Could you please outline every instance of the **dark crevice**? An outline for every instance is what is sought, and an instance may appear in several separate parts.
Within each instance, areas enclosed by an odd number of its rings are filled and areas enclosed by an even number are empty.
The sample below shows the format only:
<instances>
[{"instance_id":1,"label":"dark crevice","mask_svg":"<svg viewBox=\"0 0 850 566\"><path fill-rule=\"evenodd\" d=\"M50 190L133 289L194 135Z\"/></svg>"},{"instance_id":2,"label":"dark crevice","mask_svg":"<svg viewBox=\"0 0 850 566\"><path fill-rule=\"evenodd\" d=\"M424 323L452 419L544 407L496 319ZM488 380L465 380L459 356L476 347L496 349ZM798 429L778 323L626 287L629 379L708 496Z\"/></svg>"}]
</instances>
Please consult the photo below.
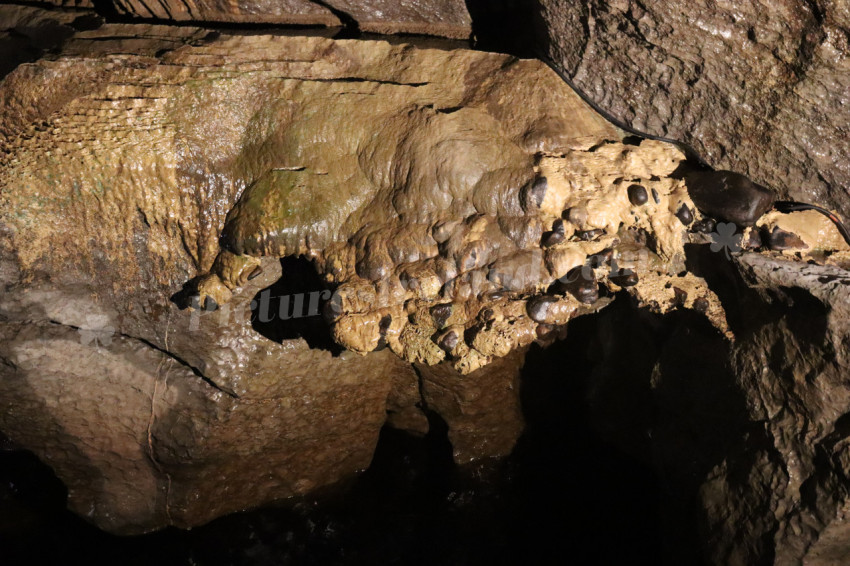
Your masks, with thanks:
<instances>
[{"instance_id":1,"label":"dark crevice","mask_svg":"<svg viewBox=\"0 0 850 566\"><path fill-rule=\"evenodd\" d=\"M187 368L204 382L218 391L234 399L240 398L236 393L228 389L222 387L206 376L197 368L193 366L178 356L142 338L138 338L123 334L118 335L131 340L136 340L161 353Z\"/></svg>"},{"instance_id":2,"label":"dark crevice","mask_svg":"<svg viewBox=\"0 0 850 566\"><path fill-rule=\"evenodd\" d=\"M334 39L357 39L361 36L359 24L355 18L350 14L338 8L323 0L310 0L311 2L328 10L342 23L343 27L334 37Z\"/></svg>"},{"instance_id":3,"label":"dark crevice","mask_svg":"<svg viewBox=\"0 0 850 566\"><path fill-rule=\"evenodd\" d=\"M302 338L311 348L329 351L337 357L344 349L333 340L329 325L322 314L326 303L331 295L331 291L319 275L311 262L304 257L286 257L281 259L282 276L278 281L258 292L254 297L251 304L251 324L254 330L268 339L278 343L289 340Z\"/></svg>"},{"instance_id":4,"label":"dark crevice","mask_svg":"<svg viewBox=\"0 0 850 566\"><path fill-rule=\"evenodd\" d=\"M536 58L535 47L537 43L534 26L539 7L537 0L466 0L466 5L472 21L473 47L478 50L510 54L522 58Z\"/></svg>"},{"instance_id":5,"label":"dark crevice","mask_svg":"<svg viewBox=\"0 0 850 566\"><path fill-rule=\"evenodd\" d=\"M279 78L291 78L306 82L317 82L340 83L371 83L398 86L420 87L430 84L427 82L400 82L376 79L369 79L357 77L322 78L284 77Z\"/></svg>"}]
</instances>

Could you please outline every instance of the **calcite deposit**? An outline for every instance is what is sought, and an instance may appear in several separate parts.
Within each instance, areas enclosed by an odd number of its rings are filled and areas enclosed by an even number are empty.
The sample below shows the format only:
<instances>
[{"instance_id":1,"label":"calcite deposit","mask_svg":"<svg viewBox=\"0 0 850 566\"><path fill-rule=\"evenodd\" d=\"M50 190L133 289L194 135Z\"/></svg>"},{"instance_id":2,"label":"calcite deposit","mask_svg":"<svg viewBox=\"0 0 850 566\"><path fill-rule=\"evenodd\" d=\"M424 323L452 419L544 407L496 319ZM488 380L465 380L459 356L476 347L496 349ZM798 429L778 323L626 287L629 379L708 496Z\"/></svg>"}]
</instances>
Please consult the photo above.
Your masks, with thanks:
<instances>
[{"instance_id":1,"label":"calcite deposit","mask_svg":"<svg viewBox=\"0 0 850 566\"><path fill-rule=\"evenodd\" d=\"M651 428L624 427L661 456L661 473L689 501L698 499L707 555L719 563L750 564L774 555L788 562L846 555L845 418L847 246L831 222L815 212L767 213L775 195L734 173L695 170L675 145L628 135L598 116L543 63L497 54L253 31L218 31L186 26L107 24L89 14L0 7L0 47L29 46L3 61L0 110L0 432L50 465L69 489L68 507L112 533L139 533L171 525L193 527L225 514L313 491L368 467L382 425L425 435L431 417L444 420L456 463L509 454L523 428L519 374L529 344L554 344L576 316L597 311L627 293L646 342L662 324L646 310L694 323L665 342L666 356L648 363L663 412ZM657 104L662 121L637 111L625 121L663 135L685 130L709 159L771 182L791 163L788 185L818 178L811 163L825 163L825 181L790 193L833 196L842 138L821 152L810 129L787 144L794 103L786 88L773 115L778 133L766 156L779 165L768 173L758 121L715 120L712 109L751 111L747 103L694 105L694 115ZM440 14L416 10L431 3L406 3L381 21L382 3L278 3L270 20L254 19L257 3L191 3L222 22L289 21L284 9L325 17L322 26L374 20L383 31L437 30L464 37L470 24L459 2L443 2ZM604 408L606 426L614 428L621 408L658 415L634 396L634 360L652 356L635 342L621 349L622 327L612 323L597 355L621 365ZM587 43L583 34L563 34L555 52L581 85L612 84L640 95L646 86L593 63L596 51L571 52ZM796 86L801 100L830 100L815 79L843 37L833 32L838 12L828 5L820 42L807 39L801 53L817 63ZM623 24L657 43L654 11L629 4L610 9L640 18ZM126 14L186 20L200 17L166 1L142 15L142 3L124 0ZM699 50L693 35L746 45L742 34L694 20L687 46ZM723 75L707 56L704 73L674 58L640 67L672 78L671 67L708 77ZM586 25L598 48L609 13L543 20ZM750 42L786 45L769 18L753 27ZM710 270L693 259L700 242L715 252ZM731 204L724 189L743 186L756 196ZM721 374L728 355L736 364L736 376ZM604 374L594 372L595 396L605 389ZM763 250L728 262L742 248ZM737 92L738 68L725 85ZM703 314L722 334L699 322Z\"/></svg>"},{"instance_id":2,"label":"calcite deposit","mask_svg":"<svg viewBox=\"0 0 850 566\"><path fill-rule=\"evenodd\" d=\"M686 181L671 176L685 158L672 144L648 140L633 143L601 138L592 146L572 112L593 113L576 98L550 109L548 119L533 119L518 112L500 121L487 109L496 86L502 104L509 104L510 73L489 79L486 89L470 95L464 107L441 108L438 103L401 97L406 86L387 85L381 93L351 92L328 105L325 92L305 100L282 89L269 123L246 134L257 149L241 157L246 189L228 215L221 237L223 248L210 271L187 286L196 308L212 309L227 302L235 290L257 272L260 257L297 255L309 258L335 291L324 310L337 343L361 354L387 346L407 361L432 365L448 359L460 373L469 373L592 310L600 297L597 278L608 295L625 288L660 312L697 303L718 328L726 330L721 306L700 279L683 273L686 230L700 215L688 195ZM547 73L540 63L521 62Z\"/></svg>"},{"instance_id":3,"label":"calcite deposit","mask_svg":"<svg viewBox=\"0 0 850 566\"><path fill-rule=\"evenodd\" d=\"M29 410L4 410L0 430L47 461L72 489L68 505L110 531L139 532L169 524L194 525L224 513L315 489L366 466L388 408L391 422L422 432L424 405L443 415L460 461L506 453L522 428L513 386L521 349L535 340L551 344L572 316L604 306L607 292L626 287L662 312L703 298L719 309L700 280L680 274L685 226L697 216L682 181L668 176L683 158L675 146L631 141L586 106L546 65L502 55L322 38L219 34L196 28L112 24L70 36L60 55L17 67L0 85L0 128L4 166L0 172L0 209L4 380L17 384L0 392L7 409L26 399ZM389 352L335 355L281 316L265 327L264 295L279 279L291 285L291 298L336 293L325 307L336 342L361 353L386 345L403 359L427 365L448 359L453 367L418 376ZM232 299L218 297L219 310L180 309L171 299L194 277L220 282ZM300 283L271 256L307 255L324 278L322 285ZM67 381L104 392L104 400L88 407L64 401ZM270 437L243 448L246 422L259 422ZM25 325L54 329L42 344ZM140 350L139 373L125 370L133 350ZM96 383L86 370L94 356L102 357ZM230 498L209 498L226 482ZM111 471L91 482L92 469ZM703 308L721 324L721 311ZM469 375L452 385L456 369ZM484 366L503 356L492 372Z\"/></svg>"}]
</instances>

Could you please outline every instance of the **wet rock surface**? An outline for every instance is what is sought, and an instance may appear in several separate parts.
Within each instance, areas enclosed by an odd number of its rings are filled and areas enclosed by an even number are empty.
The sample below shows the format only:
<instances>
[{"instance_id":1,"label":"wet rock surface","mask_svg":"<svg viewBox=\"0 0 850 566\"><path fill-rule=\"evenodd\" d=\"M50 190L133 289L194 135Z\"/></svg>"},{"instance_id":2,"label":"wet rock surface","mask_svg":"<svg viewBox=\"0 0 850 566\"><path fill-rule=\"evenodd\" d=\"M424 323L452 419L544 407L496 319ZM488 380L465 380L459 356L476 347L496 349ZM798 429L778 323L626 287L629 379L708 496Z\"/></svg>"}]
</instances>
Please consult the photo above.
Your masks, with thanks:
<instances>
[{"instance_id":1,"label":"wet rock surface","mask_svg":"<svg viewBox=\"0 0 850 566\"><path fill-rule=\"evenodd\" d=\"M384 424L437 443L444 465L512 453L482 512L471 487L414 488L420 503L387 530L405 542L375 556L397 558L422 541L409 534L411 516L439 500L434 537L464 533L488 544L481 560L546 554L566 529L562 511L582 499L576 519L590 523L577 545L609 532L636 534L630 546L659 564L839 564L847 561L846 382L848 246L826 218L812 211L763 215L768 197L706 205L677 170L683 156L673 145L627 138L584 107L544 66L499 55L258 34L224 33L191 27L108 24L72 13L3 6L0 45L15 57L0 88L0 285L0 449L29 447L67 484L69 508L110 532L136 533L173 525L191 527L231 512L319 490L368 467ZM678 11L665 4L546 5L550 52L603 107L636 128L686 140L713 164L750 174L758 183L847 210L841 179L843 74L841 5L793 4L766 15L705 5ZM364 138L355 102L373 99L396 119L396 129L459 131L474 123L483 149L498 152L515 172L516 216L483 213L383 224L376 232L347 231L328 208L316 207L317 218L328 223L302 242L310 259L257 254L246 264L219 252L219 235L250 195L269 198L261 179L334 176L392 175L329 157L316 172L280 158L279 145L309 138L332 157L340 140L317 124L343 124L353 138ZM296 508L295 526L280 540L274 518L249 518L245 546L226 549L236 563L320 555L357 530L350 508L342 518ZM210 272L240 280L213 309L180 310L173 302L187 279ZM406 304L401 318L372 308L388 272L419 300L445 285L464 299ZM336 336L318 313L319 305L342 283L366 292L364 313L329 309L332 320L355 314ZM275 219L224 245L269 245L302 240ZM486 514L503 518L513 537L479 538L461 527ZM319 98L340 102L336 114L305 121L306 111L280 102L281 91L295 102ZM429 208L416 191L377 201L376 210ZM291 3L334 24L351 9ZM601 503L594 489L561 492L563 484L591 485L612 477ZM540 347L565 337L554 351L556 369L540 362ZM614 306L564 325L585 305L606 306L619 293ZM599 539L596 559L627 560ZM461 541L434 559L470 555ZM462 295L481 281L499 286L479 296ZM319 235L345 235L329 254ZM661 526L637 534L632 516ZM564 422L562 411L575 396L585 399ZM369 342L365 358L342 350L358 343ZM603 465L576 466L572 457L581 454ZM639 487L617 474L625 469L642 477ZM228 22L242 22L248 11L231 10ZM31 509L23 509L22 524L37 524ZM706 320L735 333L731 343ZM378 32L405 31L389 19ZM529 527L504 517L534 517ZM743 248L762 250L728 260ZM475 279L483 264L498 268ZM415 108L398 122L399 107ZM625 507L622 524L610 518Z\"/></svg>"},{"instance_id":2,"label":"wet rock surface","mask_svg":"<svg viewBox=\"0 0 850 566\"><path fill-rule=\"evenodd\" d=\"M204 22L247 23L260 25L287 24L321 26L348 26L354 31L388 34L418 34L463 39L469 38L471 30L471 20L463 0L418 0L399 2L388 0L353 1L349 0L289 0L272 2L265 0L204 0L189 2L167 0L153 3L140 0L108 0L112 7L117 13L143 19Z\"/></svg>"},{"instance_id":3,"label":"wet rock surface","mask_svg":"<svg viewBox=\"0 0 850 566\"><path fill-rule=\"evenodd\" d=\"M289 287L281 288L281 260L264 258L236 298L212 312L181 310L170 298L199 270L208 269L218 251L218 234L244 183L226 173L238 162L246 126L263 123L286 109L262 101L282 85L299 88L330 86L329 97L366 96L384 85L410 92L429 82L428 54L382 43L340 45L317 37L297 41L271 36L238 39L224 51L196 53L202 59L171 64L162 59L196 42L212 44L206 29L116 25L78 33L66 43L63 57L17 68L2 84L3 181L0 250L2 345L1 431L16 442L33 449L69 487L69 507L110 532L137 533L172 525L195 526L223 514L308 492L367 468L388 408L404 410L406 417L394 423L422 434L426 429L414 370L388 350L365 357L342 353L330 339L312 300L324 290L321 279L297 279L295 267L287 267ZM497 431L481 429L485 441L476 443L475 414L491 419L473 397L463 402L464 423L455 436L467 460L505 453L517 435L517 413L508 413L511 426L502 442ZM498 68L507 58L471 53L451 58L460 65L475 63ZM272 68L260 69L251 53L271 54L280 42L292 41ZM223 53L239 54L247 55L227 78L219 75ZM274 321L268 315L265 289L275 291ZM449 96L462 97L466 87L461 83ZM171 98L174 88L190 98ZM474 388L475 375L463 385Z\"/></svg>"},{"instance_id":4,"label":"wet rock surface","mask_svg":"<svg viewBox=\"0 0 850 566\"><path fill-rule=\"evenodd\" d=\"M850 215L850 174L845 157L850 149L845 131L850 116L846 99L850 87L847 56L850 13L844 3L791 0L771 4L769 12L754 4L745 6L711 2L681 3L669 0L572 3L541 0L540 41L548 55L565 70L579 88L615 118L640 131L688 142L713 168L733 170L796 200L813 201Z\"/></svg>"},{"instance_id":5,"label":"wet rock surface","mask_svg":"<svg viewBox=\"0 0 850 566\"><path fill-rule=\"evenodd\" d=\"M849 272L831 265L803 265L780 256L745 254L737 260L742 276L751 290L749 316L741 319L744 327L732 352L733 366L741 385L749 423L753 423L722 462L711 470L700 492L708 532L714 535L708 540L709 558L714 563L742 564L768 561L772 555L776 564L834 564L846 561L850 555L846 537L847 476L845 419L848 413L847 362Z\"/></svg>"}]
</instances>

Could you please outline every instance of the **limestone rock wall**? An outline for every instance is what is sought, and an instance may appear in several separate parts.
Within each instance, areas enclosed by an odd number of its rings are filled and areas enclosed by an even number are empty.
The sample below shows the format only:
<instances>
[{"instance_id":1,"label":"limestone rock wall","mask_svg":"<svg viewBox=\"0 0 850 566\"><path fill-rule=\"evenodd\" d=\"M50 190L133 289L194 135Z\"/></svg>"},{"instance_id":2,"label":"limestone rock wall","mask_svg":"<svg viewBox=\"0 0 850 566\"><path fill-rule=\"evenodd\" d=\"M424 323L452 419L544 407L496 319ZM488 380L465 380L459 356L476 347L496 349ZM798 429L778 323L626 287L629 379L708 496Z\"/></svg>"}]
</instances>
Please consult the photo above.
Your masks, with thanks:
<instances>
[{"instance_id":1,"label":"limestone rock wall","mask_svg":"<svg viewBox=\"0 0 850 566\"><path fill-rule=\"evenodd\" d=\"M803 266L791 260L746 254L739 259L741 273L751 292L747 317L733 351L733 367L739 381L751 426L734 449L709 473L699 493L705 512L708 556L713 563L750 564L775 556L775 564L833 564L846 562L850 554L846 541L848 497L847 417L850 412L850 361L847 357L850 332L848 305L850 278L847 271L835 266Z\"/></svg>"},{"instance_id":2,"label":"limestone rock wall","mask_svg":"<svg viewBox=\"0 0 850 566\"><path fill-rule=\"evenodd\" d=\"M735 170L790 197L835 207L850 216L850 169L846 157L850 151L848 97L850 90L850 33L850 12L845 2L788 0L768 4L724 2L679 2L668 0L569 3L541 0L539 38L549 56L565 69L577 87L617 119L638 130L687 142L715 168Z\"/></svg>"},{"instance_id":3,"label":"limestone rock wall","mask_svg":"<svg viewBox=\"0 0 850 566\"><path fill-rule=\"evenodd\" d=\"M465 39L471 34L471 20L463 0L419 0L400 2L389 0L369 0L365 1L335 0L320 1L310 0L287 0L283 2L266 0L191 0L148 2L141 0L113 0L112 4L117 12L139 18L180 21L329 26L350 26L364 32L387 34L403 33L429 35Z\"/></svg>"},{"instance_id":4,"label":"limestone rock wall","mask_svg":"<svg viewBox=\"0 0 850 566\"><path fill-rule=\"evenodd\" d=\"M426 423L415 370L388 351L361 356L330 351L295 326L266 331L251 325L251 301L282 277L279 259L263 259L263 275L249 282L228 306L213 313L181 310L170 299L186 281L212 262L225 216L245 186L234 173L249 128L273 124L273 101L282 87L313 97L315 86L330 85L329 97L392 88L422 102L455 107L500 69L511 65L516 79L542 85L550 97L578 100L543 64L469 51L418 50L381 42L335 42L327 39L266 36L219 36L196 28L117 24L79 33L66 43L62 56L19 66L0 83L0 148L4 160L0 184L0 360L0 430L20 445L34 450L69 487L69 506L111 533L138 533L171 524L188 527L234 511L313 490L367 467L388 409L406 414L394 424L422 433ZM450 400L427 403L447 420L460 461L507 453L522 428L513 384L522 358L513 357L495 375L482 371L465 376L458 405L450 403L454 386L448 372L438 380ZM615 131L600 118L577 133ZM494 101L489 110L500 117L514 116ZM526 121L534 105L515 115Z\"/></svg>"}]
</instances>

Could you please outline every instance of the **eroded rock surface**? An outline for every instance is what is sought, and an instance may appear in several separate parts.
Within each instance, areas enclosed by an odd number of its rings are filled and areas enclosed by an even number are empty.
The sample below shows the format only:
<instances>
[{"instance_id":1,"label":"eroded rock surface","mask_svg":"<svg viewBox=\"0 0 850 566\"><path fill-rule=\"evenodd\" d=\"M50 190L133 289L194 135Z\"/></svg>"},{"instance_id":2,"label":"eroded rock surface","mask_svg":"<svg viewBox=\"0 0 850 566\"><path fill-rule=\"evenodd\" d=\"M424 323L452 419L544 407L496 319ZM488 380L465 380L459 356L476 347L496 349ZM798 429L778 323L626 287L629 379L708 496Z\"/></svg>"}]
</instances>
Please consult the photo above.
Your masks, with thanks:
<instances>
[{"instance_id":1,"label":"eroded rock surface","mask_svg":"<svg viewBox=\"0 0 850 566\"><path fill-rule=\"evenodd\" d=\"M112 0L112 4L119 13L142 18L179 21L340 26L344 24L365 32L388 34L402 33L432 35L460 39L469 37L471 30L471 20L463 0L419 0L400 2L389 0L352 1L348 0L287 0L283 2L264 0L238 0L234 1L210 0L145 2L141 0Z\"/></svg>"},{"instance_id":2,"label":"eroded rock surface","mask_svg":"<svg viewBox=\"0 0 850 566\"><path fill-rule=\"evenodd\" d=\"M446 421L457 462L507 454L523 428L516 381L525 345L553 342L573 315L606 304L605 292L624 289L654 312L697 310L725 329L726 315L701 277L686 272L685 229L701 221L682 179L669 177L683 159L676 147L654 141L636 144L585 107L544 65L500 55L309 38L223 35L192 27L111 25L69 36L61 56L19 67L0 84L0 285L0 430L47 461L68 486L71 508L111 532L141 532L169 525L192 526L233 511L311 491L367 466L383 423L423 435L429 409ZM846 253L827 256L823 267L788 260L800 251L816 259L845 246L822 216L796 213L763 217L755 232L787 231L806 245L777 254L747 254L739 261L750 285L761 290L731 308L737 383L726 384L715 408L715 366L697 371L680 354L693 346L683 330L652 377L673 418L654 431L656 456L689 486L701 485L707 556L721 564L749 564L773 555L782 563L832 564L846 557L844 422L846 414ZM313 260L325 280L289 288L290 309L302 292L302 318L290 311L262 326L264 296L293 277L276 257L301 253ZM188 279L213 271L220 279L237 270L217 311L181 310L169 300ZM279 198L282 178L311 213L294 225L313 232L284 231ZM219 235L230 220L262 252L238 259L221 253ZM349 308L332 314L333 335L317 336L318 302L340 288ZM724 351L728 344L715 334L699 355L705 359ZM253 197L260 202L250 223L237 221ZM635 405L631 397L604 410L610 416ZM748 309L759 309L758 326L740 323ZM29 8L14 15L17 23L42 18ZM332 337L342 344L367 356L334 350ZM644 430L631 427L628 434L646 444Z\"/></svg>"},{"instance_id":3,"label":"eroded rock surface","mask_svg":"<svg viewBox=\"0 0 850 566\"><path fill-rule=\"evenodd\" d=\"M762 427L751 426L735 450L710 472L701 492L708 530L714 535L706 543L712 563L741 564L761 563L773 555L775 564L836 564L846 562L850 554L846 539L847 480L848 474L846 417L850 410L850 391L847 384L850 288L848 271L831 265L803 265L787 258L744 253L737 262L753 294L746 301L751 311L732 354L750 423L763 423Z\"/></svg>"},{"instance_id":4,"label":"eroded rock surface","mask_svg":"<svg viewBox=\"0 0 850 566\"><path fill-rule=\"evenodd\" d=\"M0 86L2 149L2 315L10 337L4 347L4 404L12 406L24 391L37 411L5 412L0 429L35 451L73 488L69 505L114 532L137 532L169 524L189 526L239 508L311 490L366 466L388 407L394 423L423 433L425 405L444 416L459 461L507 453L521 428L513 378L522 358L509 354L534 340L550 342L569 318L597 299L596 277L608 279L608 289L627 288L660 312L685 304L722 319L700 279L680 273L685 229L695 214L682 181L667 177L683 157L674 147L659 143L626 144L621 133L587 108L543 63L463 50L418 49L408 45L255 35L230 37L195 28L119 24L76 33L59 57L17 67ZM326 278L317 286L291 289L298 314L277 312L279 327L265 327L265 291L289 277L275 257L252 256L250 276L217 311L181 310L170 300L187 280L214 267L218 275L238 265L219 252L219 236L226 219L253 197L275 200L275 181L308 176L315 181L297 203L295 231L278 233L280 208L258 207L261 242L275 255L307 254ZM433 365L449 352L465 379L444 367L425 372L416 401L411 367L387 351L363 356L333 353L292 320L316 315L314 299L332 289L391 287L405 272L413 302L362 302L343 312L331 334L347 347L365 353L384 341L405 359ZM68 398L70 415L62 411L64 381L125 401L75 408L77 391ZM592 258L590 286L568 278L554 291L546 287ZM49 442L34 418L66 423L68 432ZM55 329L48 345L38 345L26 324ZM112 471L86 487L77 475L103 466ZM128 348L146 359L137 372L124 371ZM87 364L96 359L103 369L98 385L85 379ZM117 431L109 416L117 410L135 419ZM130 490L141 474L152 502ZM441 275L433 261L444 263L447 286L428 283ZM484 293L459 276L477 271ZM437 198L447 198L448 214L435 216ZM390 253L389 278L375 277ZM117 459L107 448L113 441L123 446ZM480 367L507 355L491 373ZM455 329L455 342L434 332ZM611 271L612 259L633 271ZM346 319L352 324L348 336L337 328ZM445 193L423 190L435 181ZM384 308L400 315L385 323ZM121 397L127 386L143 393ZM118 510L123 499L140 505ZM212 497L227 486L229 498Z\"/></svg>"},{"instance_id":5,"label":"eroded rock surface","mask_svg":"<svg viewBox=\"0 0 850 566\"><path fill-rule=\"evenodd\" d=\"M549 54L573 79L576 85L613 116L641 131L682 140L694 147L713 167L741 172L760 183L800 200L817 202L850 215L850 170L846 159L850 146L846 132L850 118L847 101L850 85L849 37L850 15L846 3L793 0L772 3L769 11L756 3L677 2L670 0L570 3L541 0L544 41Z\"/></svg>"},{"instance_id":6,"label":"eroded rock surface","mask_svg":"<svg viewBox=\"0 0 850 566\"><path fill-rule=\"evenodd\" d=\"M227 38L210 52L188 45L213 40L202 29L115 25L77 34L59 58L19 67L1 84L3 173L0 250L1 312L3 330L0 428L22 446L33 449L70 488L69 506L111 532L140 532L169 525L194 526L225 513L306 492L367 467L388 407L404 406L408 419L393 423L423 433L422 396L404 401L419 379L411 367L387 350L365 357L336 354L298 337L301 329L277 318L280 327L256 330L251 321L251 303L282 277L279 259L262 260L263 274L251 280L237 297L214 313L181 310L169 300L187 279L213 264L223 220L245 186L238 174L241 153L249 147L252 127L263 133L281 107L279 89L304 90L303 97L317 96L322 85L329 100L380 92L388 84L405 96L427 86L448 60L457 63L445 73L465 71L471 75L452 90L431 86L431 94L459 105L467 88L506 63L506 57L463 52L420 51L404 46L271 37ZM503 453L517 435L516 411L507 414L506 442L496 445L491 429L484 432L487 442L476 443L474 418L452 432L467 459ZM464 407L491 420L500 415L469 399ZM167 63L166 58L189 56L187 61ZM301 293L320 293L322 288L304 287ZM301 314L309 315L309 297Z\"/></svg>"}]
</instances>

